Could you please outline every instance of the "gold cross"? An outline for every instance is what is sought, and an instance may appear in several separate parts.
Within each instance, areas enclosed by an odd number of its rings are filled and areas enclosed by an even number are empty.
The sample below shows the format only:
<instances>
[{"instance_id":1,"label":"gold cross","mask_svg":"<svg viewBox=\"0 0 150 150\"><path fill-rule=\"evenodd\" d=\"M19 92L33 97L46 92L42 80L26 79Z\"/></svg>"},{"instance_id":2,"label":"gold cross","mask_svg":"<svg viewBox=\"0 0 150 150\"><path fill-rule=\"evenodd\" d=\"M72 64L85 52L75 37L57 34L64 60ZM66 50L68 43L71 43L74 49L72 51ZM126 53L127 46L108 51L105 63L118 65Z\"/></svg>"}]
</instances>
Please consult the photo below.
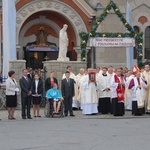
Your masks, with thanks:
<instances>
[{"instance_id":1,"label":"gold cross","mask_svg":"<svg viewBox=\"0 0 150 150\"><path fill-rule=\"evenodd\" d=\"M45 56L45 58L44 58L46 61L49 60L49 57Z\"/></svg>"}]
</instances>

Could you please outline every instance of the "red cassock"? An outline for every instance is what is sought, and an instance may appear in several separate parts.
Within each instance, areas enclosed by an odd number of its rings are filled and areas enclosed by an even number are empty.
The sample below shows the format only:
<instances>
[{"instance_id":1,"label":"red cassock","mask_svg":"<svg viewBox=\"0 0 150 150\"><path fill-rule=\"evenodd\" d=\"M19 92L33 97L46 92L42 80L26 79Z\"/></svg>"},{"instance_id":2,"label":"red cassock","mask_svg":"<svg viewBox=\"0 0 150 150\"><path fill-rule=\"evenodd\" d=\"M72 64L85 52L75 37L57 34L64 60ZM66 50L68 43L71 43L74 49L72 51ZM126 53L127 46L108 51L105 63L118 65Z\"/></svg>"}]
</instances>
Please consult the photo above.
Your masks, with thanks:
<instances>
[{"instance_id":1,"label":"red cassock","mask_svg":"<svg viewBox=\"0 0 150 150\"><path fill-rule=\"evenodd\" d=\"M124 101L124 97L125 87L122 85L118 85L117 89L116 89L118 101ZM120 82L119 78L118 78L116 74L114 77L115 78L115 82L119 84ZM122 78L124 77L119 77L121 78L121 81L125 80Z\"/></svg>"}]
</instances>

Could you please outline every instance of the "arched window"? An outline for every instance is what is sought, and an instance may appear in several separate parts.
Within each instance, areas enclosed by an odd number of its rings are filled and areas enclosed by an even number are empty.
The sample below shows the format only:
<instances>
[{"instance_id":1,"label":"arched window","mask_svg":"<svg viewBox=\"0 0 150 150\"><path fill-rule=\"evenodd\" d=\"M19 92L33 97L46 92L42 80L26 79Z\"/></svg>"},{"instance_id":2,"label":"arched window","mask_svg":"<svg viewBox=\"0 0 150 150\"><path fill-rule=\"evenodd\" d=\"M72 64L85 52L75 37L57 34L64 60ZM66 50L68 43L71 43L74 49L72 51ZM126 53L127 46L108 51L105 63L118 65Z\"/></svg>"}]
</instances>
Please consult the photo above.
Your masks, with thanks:
<instances>
[{"instance_id":1,"label":"arched window","mask_svg":"<svg viewBox=\"0 0 150 150\"><path fill-rule=\"evenodd\" d=\"M134 29L136 33L139 33L140 32L140 28L138 26L134 26ZM134 49L134 59L137 59L137 50L135 46Z\"/></svg>"},{"instance_id":2,"label":"arched window","mask_svg":"<svg viewBox=\"0 0 150 150\"><path fill-rule=\"evenodd\" d=\"M145 33L145 59L150 59L150 26L148 26L147 28L146 26Z\"/></svg>"}]
</instances>

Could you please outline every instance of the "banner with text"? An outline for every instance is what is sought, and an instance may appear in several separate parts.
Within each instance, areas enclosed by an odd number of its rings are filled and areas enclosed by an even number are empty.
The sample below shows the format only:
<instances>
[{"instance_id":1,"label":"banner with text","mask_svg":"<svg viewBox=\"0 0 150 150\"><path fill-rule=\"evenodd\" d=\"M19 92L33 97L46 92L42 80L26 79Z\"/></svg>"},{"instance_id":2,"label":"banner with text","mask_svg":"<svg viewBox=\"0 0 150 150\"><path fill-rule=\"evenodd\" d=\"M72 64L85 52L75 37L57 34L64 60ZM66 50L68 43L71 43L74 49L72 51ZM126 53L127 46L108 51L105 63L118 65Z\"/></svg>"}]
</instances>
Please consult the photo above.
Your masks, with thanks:
<instances>
[{"instance_id":1,"label":"banner with text","mask_svg":"<svg viewBox=\"0 0 150 150\"><path fill-rule=\"evenodd\" d=\"M97 47L134 47L135 45L135 39L133 38L105 38L101 37L103 38L90 38L90 46Z\"/></svg>"}]
</instances>

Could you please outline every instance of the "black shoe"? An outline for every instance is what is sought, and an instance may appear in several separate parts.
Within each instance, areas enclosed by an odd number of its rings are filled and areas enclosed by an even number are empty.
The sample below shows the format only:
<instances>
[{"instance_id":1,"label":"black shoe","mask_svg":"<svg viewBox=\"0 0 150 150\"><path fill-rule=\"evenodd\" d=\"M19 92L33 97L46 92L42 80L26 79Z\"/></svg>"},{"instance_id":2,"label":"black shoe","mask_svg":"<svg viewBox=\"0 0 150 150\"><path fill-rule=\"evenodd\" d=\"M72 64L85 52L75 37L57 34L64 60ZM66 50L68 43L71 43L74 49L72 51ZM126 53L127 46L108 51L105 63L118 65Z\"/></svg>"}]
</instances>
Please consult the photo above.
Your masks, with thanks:
<instances>
[{"instance_id":1,"label":"black shoe","mask_svg":"<svg viewBox=\"0 0 150 150\"><path fill-rule=\"evenodd\" d=\"M28 119L26 117L22 117L22 119Z\"/></svg>"},{"instance_id":2,"label":"black shoe","mask_svg":"<svg viewBox=\"0 0 150 150\"><path fill-rule=\"evenodd\" d=\"M69 116L76 117L74 116L76 115L72 114Z\"/></svg>"},{"instance_id":3,"label":"black shoe","mask_svg":"<svg viewBox=\"0 0 150 150\"><path fill-rule=\"evenodd\" d=\"M16 120L16 118L14 117L11 118L14 120Z\"/></svg>"},{"instance_id":4,"label":"black shoe","mask_svg":"<svg viewBox=\"0 0 150 150\"><path fill-rule=\"evenodd\" d=\"M73 106L72 110L78 110L78 108L74 107Z\"/></svg>"},{"instance_id":5,"label":"black shoe","mask_svg":"<svg viewBox=\"0 0 150 150\"><path fill-rule=\"evenodd\" d=\"M28 117L28 119L32 119L32 117Z\"/></svg>"},{"instance_id":6,"label":"black shoe","mask_svg":"<svg viewBox=\"0 0 150 150\"><path fill-rule=\"evenodd\" d=\"M98 115L96 113L92 113L94 114L90 114L93 115Z\"/></svg>"},{"instance_id":7,"label":"black shoe","mask_svg":"<svg viewBox=\"0 0 150 150\"><path fill-rule=\"evenodd\" d=\"M68 114L65 114L65 116L68 116Z\"/></svg>"}]
</instances>

